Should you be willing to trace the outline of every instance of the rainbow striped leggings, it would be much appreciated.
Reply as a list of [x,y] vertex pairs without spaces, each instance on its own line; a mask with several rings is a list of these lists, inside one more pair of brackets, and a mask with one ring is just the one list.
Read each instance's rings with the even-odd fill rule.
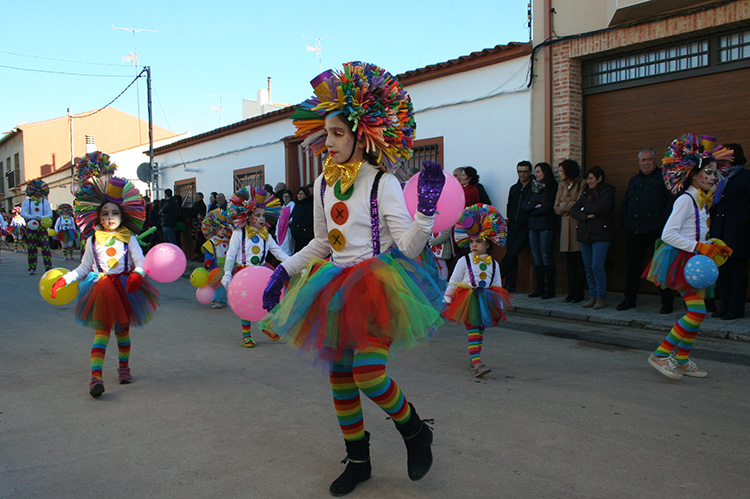
[[670,332],[662,343],[653,354],[657,357],[668,357],[676,348],[675,359],[679,365],[688,362],[690,353],[702,322],[706,316],[706,309],[702,290],[698,291],[692,291],[681,294],[687,306],[687,314],[680,319],[673,327]]

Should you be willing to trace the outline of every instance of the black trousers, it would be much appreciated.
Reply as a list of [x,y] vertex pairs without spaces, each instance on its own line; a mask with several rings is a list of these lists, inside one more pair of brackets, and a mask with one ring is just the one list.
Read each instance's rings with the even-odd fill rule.
[[744,317],[745,299],[748,287],[748,257],[738,258],[730,257],[719,269],[718,288],[720,296],[722,311],[736,313]]
[[[625,293],[625,301],[635,304],[637,300],[637,294],[640,284],[641,276],[648,262],[653,257],[655,241],[659,238],[658,234],[629,234],[627,238],[627,259]],[[662,305],[669,308],[673,307],[674,296],[672,290],[663,288],[660,292]]]
[[516,288],[519,255],[529,243],[529,232],[527,228],[514,228],[508,230],[506,238],[506,249],[507,251],[500,264],[501,276],[505,278],[505,282],[504,287],[513,289]]

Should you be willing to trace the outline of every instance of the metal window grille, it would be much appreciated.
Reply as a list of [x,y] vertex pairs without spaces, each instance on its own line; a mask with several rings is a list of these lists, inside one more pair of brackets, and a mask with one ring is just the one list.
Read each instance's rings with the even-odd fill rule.
[[422,170],[422,165],[423,161],[428,160],[434,162],[438,162],[439,156],[439,145],[435,143],[414,147],[412,157],[407,161],[402,164],[395,174],[402,182],[407,180],[416,173]]
[[194,182],[187,183],[181,183],[175,185],[175,196],[181,196],[182,202],[181,208],[190,208],[193,206],[195,198],[196,186]]
[[262,170],[258,170],[256,171],[234,174],[233,184],[234,186],[234,192],[236,192],[245,186],[250,187],[263,188],[264,184],[264,178]]
[[750,58],[750,31],[745,31],[728,35],[724,35],[719,38],[719,49],[718,54],[720,63],[736,61]]
[[298,172],[299,174],[300,185],[303,186],[310,184],[322,173],[323,169],[322,161],[320,156],[316,156],[310,151],[304,150],[300,143],[297,147]]
[[5,174],[4,169],[4,165],[2,161],[0,161],[0,194],[4,194],[5,192],[5,179],[4,181]]

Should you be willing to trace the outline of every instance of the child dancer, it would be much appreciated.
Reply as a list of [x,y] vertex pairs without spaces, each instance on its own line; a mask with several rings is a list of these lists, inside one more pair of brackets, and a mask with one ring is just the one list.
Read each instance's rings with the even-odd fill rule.
[[[228,215],[226,211],[218,208],[209,212],[203,220],[200,226],[206,241],[202,246],[204,253],[204,266],[208,271],[218,268],[223,269],[225,262],[232,230]],[[227,295],[226,290],[223,286],[219,286],[216,290],[211,305],[212,308],[221,308],[226,306],[227,300]]]
[[[230,219],[235,229],[232,233],[224,264],[224,275],[222,279],[222,284],[227,290],[233,274],[250,265],[266,265],[266,259],[269,252],[281,262],[285,261],[290,257],[283,252],[275,241],[269,234],[268,229],[270,225],[267,220],[277,220],[280,213],[280,202],[270,193],[258,188],[244,187],[230,198],[228,208]],[[251,322],[241,319],[242,335],[242,346],[252,348],[256,345],[251,333]],[[273,341],[278,341],[280,337],[268,328],[263,328],[263,332]]]
[[60,241],[62,247],[62,251],[65,261],[69,260],[73,260],[73,253],[75,244],[78,237],[78,231],[76,230],[75,221],[73,215],[73,207],[69,204],[63,203],[58,206],[59,217],[55,223],[54,229],[56,233],[55,237]]
[[447,281],[449,277],[448,261],[454,256],[453,240],[453,227],[441,232],[432,232],[432,236],[428,243],[428,247],[434,255],[440,278]]
[[702,254],[714,259],[731,256],[732,250],[720,241],[707,241],[709,222],[709,210],[712,203],[717,175],[721,175],[731,167],[732,151],[716,144],[714,137],[705,136],[699,141],[697,135],[688,134],[672,142],[662,163],[662,172],[667,186],[673,194],[678,195],[657,245],[652,259],[643,276],[655,284],[663,288],[667,287],[679,291],[687,305],[687,314],[676,323],[660,346],[649,356],[648,363],[662,374],[672,379],[679,379],[685,376],[703,378],[709,374],[688,358],[706,313],[705,303],[706,289],[694,289],[685,279],[684,268],[688,260],[695,254]]
[[24,242],[26,229],[26,220],[21,215],[21,206],[17,206],[13,208],[13,215],[10,224],[10,233],[12,234],[14,241],[14,252],[18,252],[18,244],[20,240],[23,249],[25,250]]
[[8,232],[8,225],[5,219],[5,215],[4,213],[0,213],[0,236],[4,239],[6,235]]
[[92,178],[81,187],[76,196],[76,221],[86,242],[86,248],[81,264],[74,270],[63,275],[52,287],[53,299],[58,289],[73,282],[83,280],[79,287],[78,300],[74,313],[78,321],[94,329],[94,340],[91,352],[91,378],[88,391],[92,397],[99,397],[105,390],[102,378],[102,367],[111,332],[114,328],[119,351],[118,380],[120,384],[132,383],[132,378],[129,366],[130,344],[129,328],[147,323],[158,304],[159,293],[145,278],[143,267],[145,259],[135,235],[140,231],[145,217],[145,207],[143,199],[131,182],[120,178],[107,176]]
[[27,246],[28,272],[31,276],[35,273],[38,259],[37,252],[37,247],[41,248],[43,264],[46,271],[51,269],[52,265],[49,239],[47,230],[52,224],[52,209],[47,197],[49,193],[49,187],[43,180],[37,179],[29,182],[26,188],[27,199],[22,202],[21,209],[21,215],[26,221],[26,231],[25,235]]
[[498,322],[506,320],[505,311],[510,306],[509,295],[502,287],[499,264],[490,256],[493,241],[501,246],[505,244],[506,228],[504,220],[494,207],[482,203],[466,208],[455,228],[455,240],[459,247],[469,246],[471,252],[458,260],[445,293],[444,301],[448,304],[443,316],[452,321],[465,324],[468,334],[468,347],[470,359],[470,366],[476,377],[481,377],[491,372],[490,368],[483,364],[480,358],[483,344],[483,333],[485,328],[496,326]]
[[[398,179],[391,173],[412,154],[414,124],[412,102],[395,77],[378,66],[352,61],[339,72],[326,71],[311,81],[316,95],[299,106],[292,117],[305,147],[318,155],[327,150],[323,173],[315,180],[313,189],[314,237],[310,243],[276,269],[264,293],[264,308],[274,311],[263,323],[283,332],[291,344],[327,363],[336,414],[345,442],[348,463],[346,469],[329,487],[333,496],[345,495],[370,477],[369,434],[365,431],[360,396],[361,391],[392,417],[407,446],[408,476],[419,481],[430,469],[432,433],[385,370],[390,349],[402,345],[410,346],[430,336],[442,322],[439,312],[442,290],[416,259],[425,246],[432,229],[435,207],[445,180],[439,165],[428,162],[418,181],[418,214],[411,220]],[[306,269],[306,273],[296,280],[279,305],[280,292],[288,277]]]

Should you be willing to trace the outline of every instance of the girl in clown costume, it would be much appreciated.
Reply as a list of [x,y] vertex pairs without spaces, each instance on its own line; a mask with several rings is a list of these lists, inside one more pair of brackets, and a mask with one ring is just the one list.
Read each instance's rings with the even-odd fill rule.
[[470,366],[476,377],[481,377],[492,371],[481,360],[484,328],[496,326],[500,321],[506,320],[505,312],[510,306],[509,294],[502,288],[499,264],[490,255],[493,242],[502,246],[505,242],[506,228],[503,218],[493,206],[478,204],[466,208],[455,228],[454,237],[459,248],[469,246],[471,252],[458,260],[450,279],[444,298],[447,305],[443,315],[449,320],[465,324],[468,332],[468,348],[471,362]]
[[[280,203],[273,195],[259,188],[243,187],[229,199],[228,212],[234,229],[231,236],[224,263],[224,274],[221,281],[224,288],[228,290],[233,274],[250,265],[267,265],[266,259],[269,252],[281,262],[286,261],[289,257],[278,245],[268,232],[270,225],[267,221],[277,220],[280,213]],[[252,348],[256,345],[251,333],[252,322],[241,318],[242,336],[242,347]],[[273,341],[278,341],[280,337],[269,328],[263,328],[263,332]]]
[[24,237],[26,230],[26,220],[21,215],[21,207],[16,205],[13,210],[9,231],[12,235],[14,240],[14,252],[18,252],[18,246],[19,240],[24,250]]
[[55,237],[61,243],[64,260],[73,260],[73,253],[75,244],[78,237],[78,233],[73,215],[74,211],[72,206],[66,203],[62,203],[58,207],[59,216],[54,227]]
[[91,352],[91,378],[88,391],[92,397],[99,397],[105,390],[102,378],[102,368],[107,346],[113,329],[117,340],[119,357],[118,370],[118,383],[123,384],[131,383],[133,379],[129,368],[130,342],[129,330],[133,326],[140,326],[148,322],[158,304],[159,293],[146,279],[144,269],[144,256],[135,235],[140,231],[145,217],[145,204],[138,191],[131,182],[117,177],[91,177],[79,190],[76,196],[76,221],[86,242],[86,248],[80,265],[60,278],[52,287],[52,297],[56,296],[57,290],[76,281],[82,281],[79,285],[78,299],[74,312],[76,319],[83,324],[94,329],[94,340]]
[[[232,231],[232,227],[227,212],[220,209],[216,209],[209,212],[203,219],[201,225],[201,229],[206,240],[202,247],[204,254],[204,267],[210,271],[217,268],[223,269],[225,264],[226,256]],[[219,286],[216,290],[211,305],[212,308],[221,308],[226,306],[227,300],[226,290],[223,286]]]
[[[323,174],[315,180],[313,190],[314,239],[275,270],[264,293],[264,307],[273,313],[263,323],[284,334],[289,343],[323,363],[328,370],[336,415],[345,440],[347,468],[330,486],[332,496],[346,495],[370,476],[369,433],[365,431],[359,392],[367,396],[389,415],[406,443],[408,476],[418,481],[430,470],[432,432],[405,397],[397,384],[385,373],[389,351],[400,346],[412,346],[429,337],[442,322],[439,312],[443,289],[417,259],[431,234],[436,204],[445,180],[440,165],[427,162],[418,182],[418,213],[411,219],[399,181],[392,173],[412,155],[414,124],[412,102],[399,83],[389,72],[368,63],[350,62],[339,72],[325,71],[311,82],[316,94],[298,107],[292,117],[304,147],[318,155],[326,151]],[[290,276],[305,270],[280,301],[281,289]]]

